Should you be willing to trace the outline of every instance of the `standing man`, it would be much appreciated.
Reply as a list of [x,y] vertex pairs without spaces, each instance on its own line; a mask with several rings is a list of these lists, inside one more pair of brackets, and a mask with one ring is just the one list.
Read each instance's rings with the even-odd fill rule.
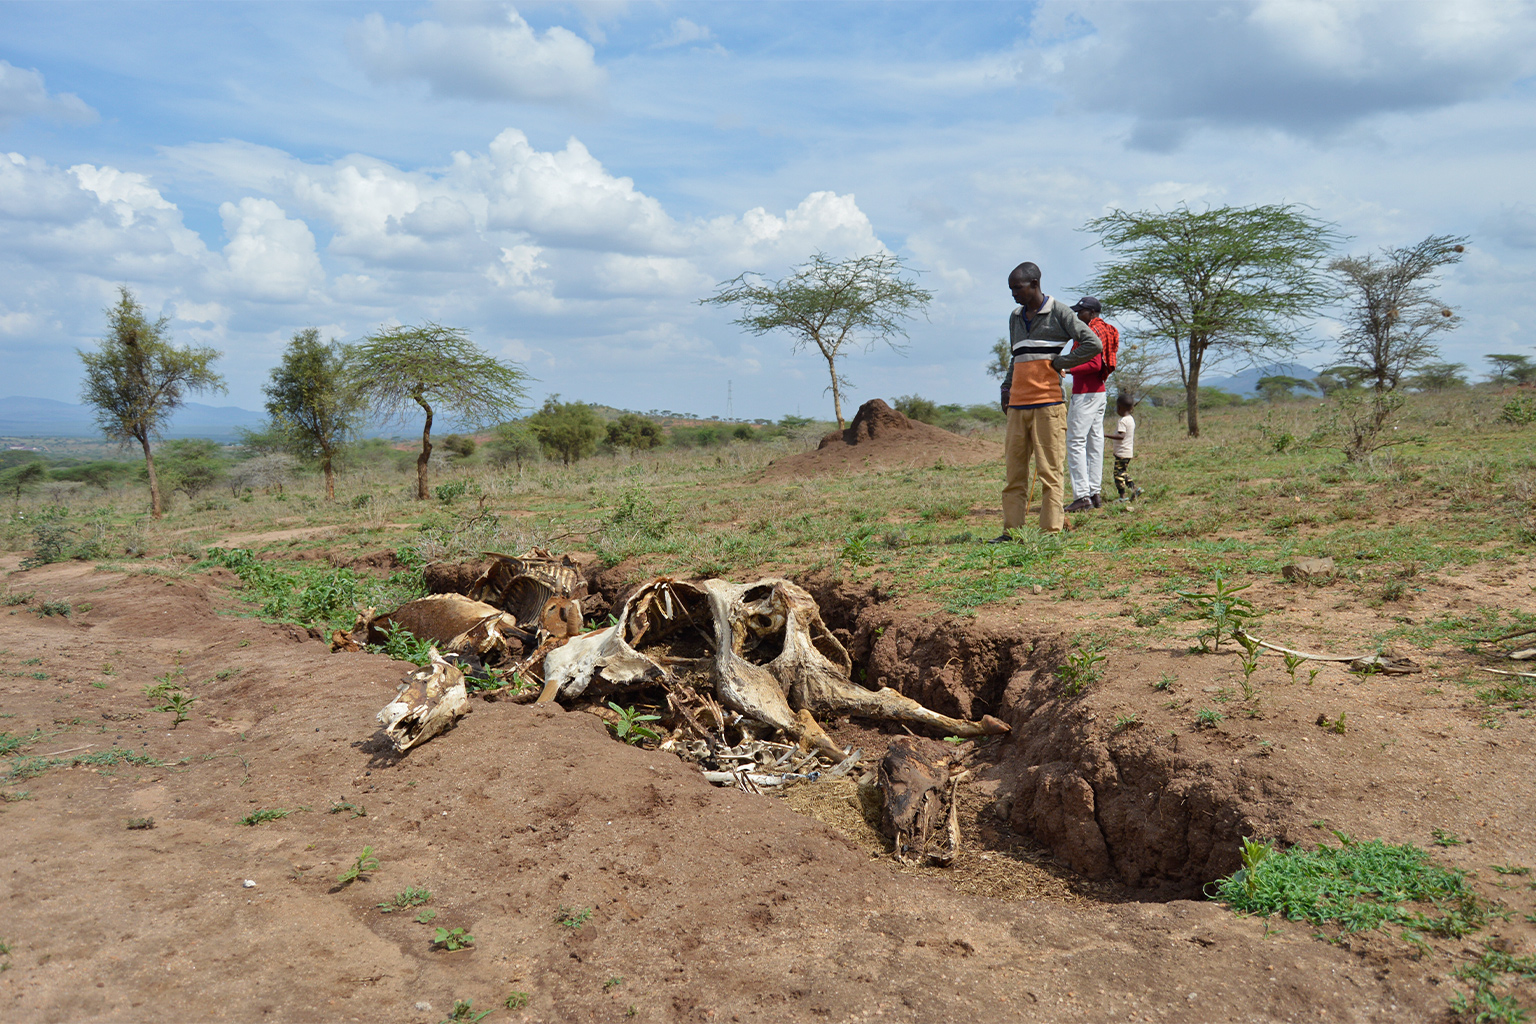
[[1070,370],[1073,380],[1072,396],[1067,419],[1067,458],[1074,499],[1064,510],[1070,513],[1103,506],[1101,496],[1104,440],[1104,418],[1106,411],[1106,380],[1113,367],[1111,359],[1118,346],[1118,330],[1100,317],[1101,305],[1098,299],[1089,295],[1071,307],[1099,338],[1103,347],[1102,353]]
[[[1010,315],[1008,333],[1013,362],[1001,390],[1007,417],[1005,444],[1006,483],[1002,493],[1004,533],[991,543],[1009,542],[1008,531],[1022,526],[1027,518],[1032,461],[1043,491],[1038,523],[1043,532],[1060,532],[1064,525],[1062,480],[1065,458],[1066,411],[1062,390],[1061,372],[1089,361],[1102,351],[1102,342],[1066,304],[1045,294],[1040,287],[1041,275],[1038,265],[1028,261],[1016,267],[1008,277],[1009,289],[1018,306]],[[1065,350],[1069,343],[1077,345],[1069,354]]]

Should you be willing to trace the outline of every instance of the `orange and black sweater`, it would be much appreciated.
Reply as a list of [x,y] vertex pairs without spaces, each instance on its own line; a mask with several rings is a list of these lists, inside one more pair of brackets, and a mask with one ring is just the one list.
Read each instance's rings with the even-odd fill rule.
[[[1067,305],[1048,296],[1039,311],[1033,318],[1026,318],[1023,307],[1015,307],[1009,318],[1009,339],[1013,359],[1009,381],[1005,382],[1006,405],[1015,408],[1034,408],[1063,403],[1061,372],[1091,360],[1102,352],[1103,346],[1099,338]],[[1069,353],[1066,349],[1075,341],[1076,345]]]

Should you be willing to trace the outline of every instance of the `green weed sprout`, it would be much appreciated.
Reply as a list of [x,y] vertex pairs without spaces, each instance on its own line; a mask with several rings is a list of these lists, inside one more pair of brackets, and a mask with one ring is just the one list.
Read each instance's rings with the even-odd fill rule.
[[560,907],[556,915],[556,920],[561,926],[578,930],[591,919],[594,911],[589,907]]
[[337,877],[338,883],[343,886],[348,885],[370,872],[378,869],[380,864],[372,846],[365,846],[362,852],[350,866]]
[[521,991],[513,991],[505,999],[503,1004],[507,1010],[519,1010],[527,1007],[530,997],[529,993]]
[[447,929],[439,926],[435,931],[432,944],[451,952],[472,947],[476,941],[474,936],[468,933],[463,928]]
[[188,720],[190,716],[190,708],[197,698],[180,691],[177,691],[164,696],[162,703],[154,707],[153,711],[174,713],[175,717],[172,724],[173,729],[178,725]]
[[1284,663],[1293,684],[1296,684],[1296,674],[1298,669],[1305,659],[1296,653],[1287,651],[1283,653]]
[[[475,1014],[472,1009],[472,1000],[455,1000],[451,1013],[439,1024],[457,1024],[457,1022],[475,1022],[490,1014],[492,1010],[486,1010]],[[444,488],[438,487],[440,493]]]
[[1212,708],[1205,708],[1200,710],[1197,714],[1195,723],[1197,728],[1214,728],[1223,720],[1224,716],[1218,711]]
[[1057,669],[1057,676],[1062,685],[1063,696],[1069,698],[1078,696],[1089,686],[1100,681],[1102,670],[1101,665],[1108,659],[1096,650],[1078,649],[1067,656],[1066,663]]
[[433,895],[431,891],[421,887],[410,886],[395,895],[391,901],[377,904],[382,913],[391,913],[398,910],[406,910],[412,907],[423,905],[431,900]]
[[255,811],[240,820],[241,825],[253,826],[270,821],[279,820],[287,817],[292,812],[282,808],[264,809]]
[[1225,639],[1237,639],[1247,623],[1258,615],[1251,602],[1235,595],[1249,588],[1252,583],[1234,587],[1228,585],[1223,573],[1217,572],[1214,577],[1214,588],[1208,592],[1176,592],[1177,596],[1195,606],[1198,617],[1210,622],[1210,626],[1195,637],[1202,652],[1210,653],[1218,650]]
[[641,723],[659,720],[660,716],[652,714],[641,714],[633,707],[621,707],[610,700],[607,705],[620,716],[620,721],[606,723],[617,738],[631,745],[636,745],[645,740],[659,741],[659,734]]

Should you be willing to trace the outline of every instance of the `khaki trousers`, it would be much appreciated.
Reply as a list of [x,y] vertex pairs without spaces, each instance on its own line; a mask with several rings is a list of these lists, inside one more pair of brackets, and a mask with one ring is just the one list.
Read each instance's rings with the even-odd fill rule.
[[1010,408],[1007,413],[1005,444],[1006,483],[1002,493],[1004,530],[1023,526],[1028,516],[1032,463],[1041,483],[1042,501],[1039,516],[1040,530],[1047,532],[1060,532],[1063,527],[1063,475],[1066,453],[1067,406],[1063,403],[1032,409]]

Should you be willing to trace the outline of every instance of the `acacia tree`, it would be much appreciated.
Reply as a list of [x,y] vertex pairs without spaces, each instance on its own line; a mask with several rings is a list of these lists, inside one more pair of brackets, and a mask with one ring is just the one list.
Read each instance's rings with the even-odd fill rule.
[[1435,334],[1455,328],[1461,319],[1433,295],[1433,279],[1439,268],[1461,261],[1467,238],[1435,234],[1412,246],[1384,249],[1378,254],[1343,257],[1332,262],[1329,267],[1343,287],[1349,302],[1342,318],[1345,329],[1340,344],[1341,359],[1366,371],[1365,376],[1377,391],[1394,390],[1409,374],[1435,360],[1439,353],[1432,340]]
[[270,383],[263,387],[271,423],[266,434],[277,438],[282,450],[300,458],[319,460],[323,474],[327,501],[335,501],[333,463],[353,437],[362,408],[359,394],[347,386],[343,347],[335,341],[322,343],[318,329],[308,328],[294,334],[278,366],[272,369]]
[[81,399],[96,408],[97,422],[105,437],[124,444],[137,440],[142,447],[150,492],[152,517],[157,519],[163,514],[160,488],[151,443],[189,392],[227,391],[223,377],[209,367],[222,354],[210,347],[177,348],[167,340],[168,317],[148,322],[143,309],[126,287],[120,287],[119,302],[106,310],[108,331],[96,353],[76,350],[86,367]]
[[721,284],[716,294],[699,302],[705,305],[738,305],[743,312],[732,322],[758,336],[781,329],[791,335],[793,352],[813,345],[827,362],[838,429],[846,428],[841,406],[842,396],[852,383],[838,371],[838,362],[850,347],[861,345],[868,352],[880,340],[899,352],[906,346],[894,339],[907,337],[904,322],[925,309],[933,294],[901,275],[906,267],[900,257],[880,253],[834,261],[819,251],[782,281],[766,281],[761,275],[745,273]]
[[437,408],[452,413],[472,426],[508,419],[517,412],[525,396],[527,375],[520,366],[496,361],[468,339],[466,331],[430,322],[419,325],[382,329],[345,350],[348,383],[359,400],[386,421],[403,422],[416,405],[425,413],[421,451],[417,459],[417,500],[428,499],[428,465],[432,450],[431,430]]
[[525,421],[527,428],[549,458],[561,458],[563,464],[568,466],[593,452],[598,442],[604,435],[604,423],[589,404],[578,402],[560,402],[558,393],[548,396],[542,408]]
[[1085,225],[1117,259],[1097,265],[1093,279],[1080,290],[1098,296],[1105,307],[1134,314],[1143,322],[1143,336],[1168,343],[1175,358],[1185,394],[1188,435],[1199,436],[1199,379],[1206,362],[1292,351],[1297,345],[1299,324],[1333,297],[1322,264],[1338,237],[1332,225],[1311,217],[1292,204],[1279,204],[1194,211],[1182,206],[1170,212],[1116,211]]
[[1530,357],[1522,354],[1487,354],[1486,359],[1494,364],[1494,370],[1489,378],[1495,384],[1514,384],[1521,385],[1536,383],[1536,366],[1530,362]]

